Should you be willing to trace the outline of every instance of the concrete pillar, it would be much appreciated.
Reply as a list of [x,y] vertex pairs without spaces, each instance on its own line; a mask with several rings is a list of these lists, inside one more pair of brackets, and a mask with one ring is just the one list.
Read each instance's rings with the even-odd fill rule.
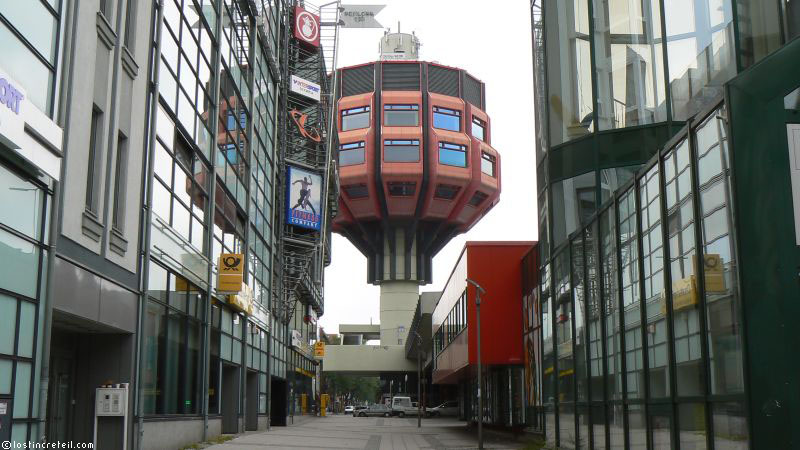
[[419,298],[419,282],[411,280],[405,281],[383,281],[380,286],[380,329],[381,345],[405,345],[407,336]]

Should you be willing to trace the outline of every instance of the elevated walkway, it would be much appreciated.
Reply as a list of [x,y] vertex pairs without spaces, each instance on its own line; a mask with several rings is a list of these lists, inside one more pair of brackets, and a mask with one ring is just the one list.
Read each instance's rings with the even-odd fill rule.
[[349,374],[368,376],[377,376],[382,373],[389,372],[412,372],[417,370],[415,361],[407,360],[405,345],[392,345],[388,346],[378,345],[327,345],[325,349],[325,354],[323,365],[323,372],[345,372]]

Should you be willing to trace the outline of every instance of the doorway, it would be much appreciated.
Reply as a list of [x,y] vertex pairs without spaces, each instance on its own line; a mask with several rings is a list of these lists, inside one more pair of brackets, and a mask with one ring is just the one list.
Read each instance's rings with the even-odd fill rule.
[[222,371],[221,396],[222,434],[235,434],[239,432],[238,415],[239,391],[239,367],[234,365],[223,364]]
[[64,442],[73,441],[73,433],[74,403],[73,398],[75,374],[75,362],[72,354],[56,349],[51,355],[50,370],[50,378],[48,387],[49,397],[46,434],[50,442]]
[[258,430],[259,391],[259,381],[258,372],[250,370],[248,370],[246,377],[246,399],[245,430],[250,431],[254,431]]
[[271,388],[270,395],[270,424],[273,426],[287,426],[287,398],[286,381],[278,378],[272,378],[270,388]]

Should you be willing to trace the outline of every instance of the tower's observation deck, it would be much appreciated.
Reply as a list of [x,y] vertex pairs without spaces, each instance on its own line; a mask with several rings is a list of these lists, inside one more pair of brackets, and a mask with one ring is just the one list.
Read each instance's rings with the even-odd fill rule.
[[340,184],[339,211],[333,222],[334,230],[348,238],[368,259],[368,281],[374,284],[390,281],[413,281],[423,285],[431,282],[431,262],[434,255],[454,236],[468,230],[498,202],[500,190],[500,156],[491,145],[491,121],[485,111],[485,85],[463,70],[426,62],[410,61],[381,61],[339,69],[337,92],[337,125],[339,141],[338,159]]

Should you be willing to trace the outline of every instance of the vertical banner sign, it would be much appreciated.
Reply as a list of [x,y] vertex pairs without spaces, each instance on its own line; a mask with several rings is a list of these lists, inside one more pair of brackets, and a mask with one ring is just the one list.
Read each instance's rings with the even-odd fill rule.
[[294,166],[287,166],[288,175],[287,180],[286,216],[288,224],[314,230],[320,230],[322,209],[321,201],[322,185],[322,179],[321,175]]
[[298,6],[295,7],[294,37],[300,41],[314,47],[319,47],[320,43],[320,27],[319,29],[320,20],[319,16],[313,14]]

